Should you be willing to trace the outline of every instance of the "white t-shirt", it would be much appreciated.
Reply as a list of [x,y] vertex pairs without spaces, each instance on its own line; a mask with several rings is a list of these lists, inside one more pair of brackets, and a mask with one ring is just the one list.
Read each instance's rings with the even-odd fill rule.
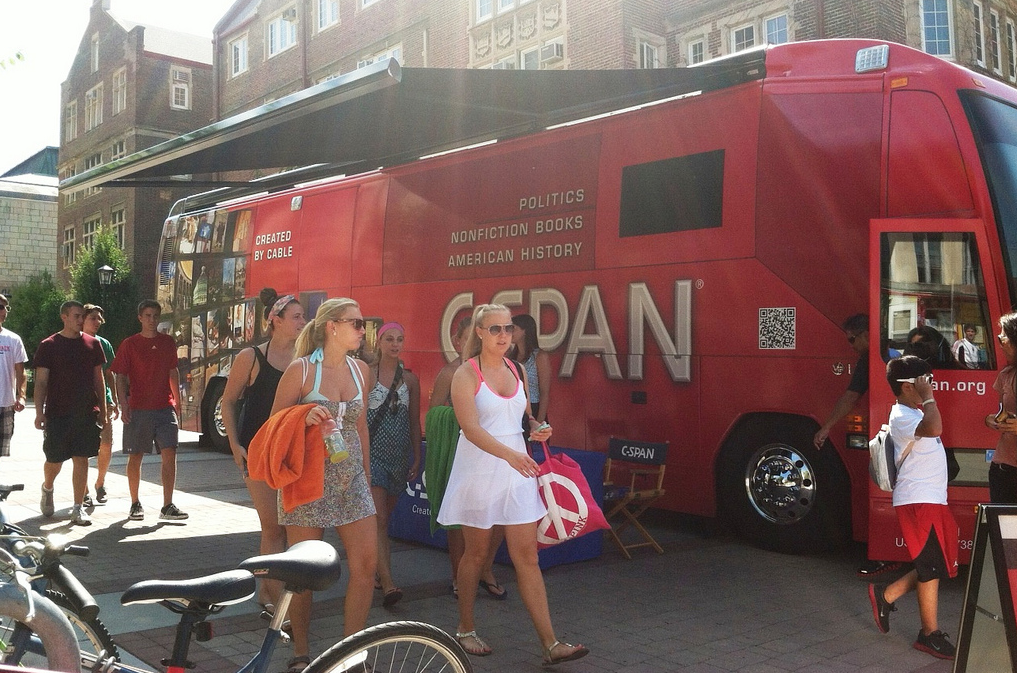
[[894,442],[895,459],[898,463],[909,443],[914,442],[910,452],[901,464],[898,472],[896,485],[893,491],[893,506],[922,503],[947,505],[948,471],[945,450],[939,437],[930,437],[915,438],[915,430],[924,418],[923,411],[898,403],[892,407],[889,417],[890,434]]
[[0,407],[12,407],[16,401],[15,392],[16,379],[15,364],[27,362],[27,354],[20,336],[7,329],[0,329]]

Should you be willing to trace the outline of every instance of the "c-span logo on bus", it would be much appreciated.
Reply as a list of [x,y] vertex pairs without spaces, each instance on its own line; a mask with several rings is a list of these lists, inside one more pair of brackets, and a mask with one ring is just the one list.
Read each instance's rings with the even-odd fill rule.
[[589,513],[587,504],[577,484],[566,476],[560,474],[548,473],[538,477],[538,484],[542,492],[543,499],[548,506],[548,513],[538,524],[538,542],[543,545],[553,545],[565,540],[578,536],[586,526]]

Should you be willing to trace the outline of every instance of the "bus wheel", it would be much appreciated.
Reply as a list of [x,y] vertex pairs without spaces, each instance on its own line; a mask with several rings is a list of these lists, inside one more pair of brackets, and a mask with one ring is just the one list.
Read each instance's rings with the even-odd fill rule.
[[202,420],[203,440],[216,451],[230,454],[231,450],[222,417],[222,397],[225,387],[226,381],[225,377],[213,377],[209,381],[202,399]]
[[760,415],[750,419],[733,432],[724,447],[718,466],[718,510],[739,535],[759,547],[785,553],[804,553],[830,549],[846,543],[850,538],[850,489],[849,478],[836,452],[831,449],[820,452],[812,445],[813,430],[806,422],[791,422]]

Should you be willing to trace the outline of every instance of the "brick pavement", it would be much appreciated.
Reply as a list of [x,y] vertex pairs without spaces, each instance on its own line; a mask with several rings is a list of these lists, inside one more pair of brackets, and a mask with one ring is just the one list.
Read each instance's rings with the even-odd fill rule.
[[[893,615],[890,635],[879,635],[873,624],[864,584],[853,576],[862,549],[810,557],[787,556],[756,550],[724,535],[700,535],[695,526],[660,523],[653,527],[666,551],[659,556],[645,549],[629,562],[607,545],[601,558],[544,571],[552,613],[559,637],[591,646],[591,655],[560,670],[595,673],[608,671],[718,673],[775,673],[779,671],[886,673],[947,673],[952,665],[910,649],[919,623],[914,595],[904,598]],[[141,496],[148,516],[141,522],[127,521],[126,460],[116,453],[107,483],[111,502],[95,509],[91,528],[69,527],[70,467],[57,479],[57,515],[48,521],[39,515],[38,491],[41,480],[41,435],[31,427],[34,409],[18,415],[12,457],[0,460],[0,481],[26,483],[26,491],[11,495],[10,514],[31,530],[65,532],[93,548],[89,559],[68,558],[68,565],[98,597],[104,619],[121,648],[153,667],[168,654],[173,635],[172,614],[157,606],[120,607],[118,594],[133,582],[153,577],[185,578],[232,568],[242,559],[257,553],[257,518],[230,457],[199,451],[185,432],[179,456],[177,505],[192,515],[186,523],[158,521],[161,498],[157,458],[145,459]],[[444,552],[406,543],[393,544],[393,570],[405,592],[405,599],[390,611],[381,607],[378,595],[369,623],[412,618],[454,631],[457,607],[448,592],[448,562]],[[541,671],[536,641],[509,568],[495,568],[511,595],[504,603],[479,596],[477,604],[478,630],[496,652],[493,656],[473,659],[476,671]],[[254,603],[231,607],[215,618],[215,639],[192,645],[191,658],[203,673],[229,673],[248,661],[259,645],[265,625]],[[341,637],[342,583],[316,598],[312,626],[312,652],[321,652]],[[956,636],[964,587],[959,579],[941,588],[940,627]],[[281,671],[290,652],[284,644],[272,663]],[[334,533],[325,538],[338,545]]]

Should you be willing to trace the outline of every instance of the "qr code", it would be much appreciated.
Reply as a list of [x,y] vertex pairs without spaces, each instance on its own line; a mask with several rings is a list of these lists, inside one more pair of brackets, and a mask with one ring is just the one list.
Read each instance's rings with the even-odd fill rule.
[[796,310],[793,306],[786,308],[759,308],[759,349],[796,349]]

